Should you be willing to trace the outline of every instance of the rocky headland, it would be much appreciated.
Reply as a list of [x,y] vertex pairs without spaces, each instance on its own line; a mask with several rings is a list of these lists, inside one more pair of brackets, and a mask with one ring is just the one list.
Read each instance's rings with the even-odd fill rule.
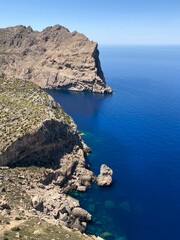
[[0,78],[0,166],[0,239],[29,239],[29,235],[33,239],[65,239],[99,239],[94,236],[88,236],[79,233],[84,233],[88,222],[91,221],[92,216],[80,206],[79,201],[66,194],[71,190],[84,191],[94,182],[100,185],[110,185],[112,181],[112,170],[105,165],[101,167],[100,175],[97,178],[90,169],[86,162],[85,157],[90,150],[82,140],[78,132],[74,122],[52,98],[38,86],[30,81],[14,80],[5,80]]
[[91,41],[85,36],[77,32],[69,32],[69,30],[59,25],[47,28],[40,32],[34,30],[30,27],[18,26],[0,29],[0,75],[7,79],[12,79],[16,78],[31,81],[43,88],[57,88],[78,91],[88,91],[100,93],[111,93],[112,91],[110,87],[106,86],[105,79],[101,67],[99,57],[99,53],[96,42]]

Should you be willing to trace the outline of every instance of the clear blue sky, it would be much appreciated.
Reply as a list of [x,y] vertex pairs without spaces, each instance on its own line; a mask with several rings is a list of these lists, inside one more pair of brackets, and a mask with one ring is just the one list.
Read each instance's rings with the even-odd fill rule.
[[76,30],[85,34],[92,40],[99,42],[101,44],[180,44],[180,0],[0,0],[0,27],[12,26],[20,24],[25,25],[31,25],[36,30],[41,30],[50,25],[60,24],[66,27],[71,31]]

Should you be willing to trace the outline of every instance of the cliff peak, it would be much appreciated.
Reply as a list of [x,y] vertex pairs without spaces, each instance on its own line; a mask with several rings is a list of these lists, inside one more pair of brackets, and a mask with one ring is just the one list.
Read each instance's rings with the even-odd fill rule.
[[102,93],[108,93],[112,92],[111,88],[106,86],[104,75],[102,71],[99,56],[99,52],[96,43],[90,40],[84,35],[75,31],[71,33],[67,28],[57,24],[51,27],[47,27],[42,32],[35,31],[30,27],[26,27],[21,25],[8,28],[0,28],[0,75],[4,76],[7,79],[17,78],[20,79],[35,82],[41,87],[46,88],[56,88],[79,91],[88,91]]

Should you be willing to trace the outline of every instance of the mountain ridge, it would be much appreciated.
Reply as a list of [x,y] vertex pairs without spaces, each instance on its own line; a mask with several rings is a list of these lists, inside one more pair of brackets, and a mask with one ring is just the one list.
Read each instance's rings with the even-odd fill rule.
[[30,26],[26,27],[22,25],[17,25],[19,26],[4,28],[0,28],[0,75],[7,79],[12,79],[17,78],[34,82],[43,88],[54,88],[78,91],[87,91],[101,93],[111,93],[112,91],[110,87],[106,86],[104,75],[101,66],[99,58],[99,52],[97,43],[91,41],[83,34],[76,32],[78,31],[71,32],[66,28],[60,25],[56,25],[51,27],[48,27],[41,31],[34,31]]

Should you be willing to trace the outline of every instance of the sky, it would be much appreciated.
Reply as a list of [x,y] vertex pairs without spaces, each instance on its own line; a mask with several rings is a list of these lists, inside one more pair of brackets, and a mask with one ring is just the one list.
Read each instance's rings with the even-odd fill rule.
[[137,44],[180,44],[180,0],[0,0],[0,28],[11,26],[20,25],[32,26],[33,30],[41,30],[49,26],[57,24],[63,25],[71,31],[77,30],[77,31],[85,34],[89,39],[97,42],[100,44]]

